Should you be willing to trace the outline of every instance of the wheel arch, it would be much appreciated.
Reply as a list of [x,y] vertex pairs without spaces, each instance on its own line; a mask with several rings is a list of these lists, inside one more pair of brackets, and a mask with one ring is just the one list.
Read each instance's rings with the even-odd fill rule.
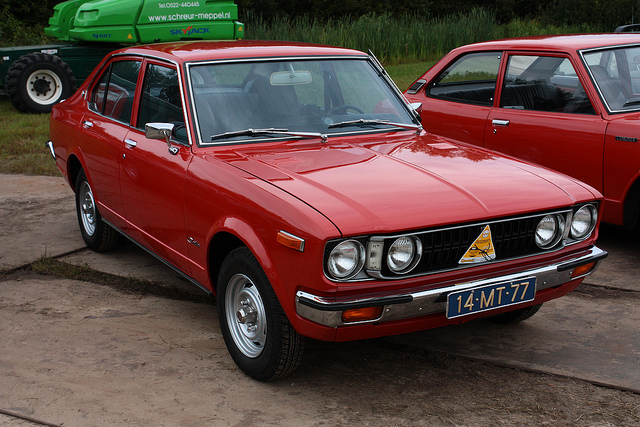
[[640,176],[636,175],[633,182],[629,187],[623,199],[623,224],[625,228],[630,229],[637,227],[640,217]]
[[84,169],[81,162],[77,156],[72,154],[68,157],[67,162],[67,171],[69,183],[74,192],[76,191],[76,180],[78,175],[80,171]]
[[266,245],[253,228],[245,221],[239,218],[229,217],[222,221],[208,243],[208,250],[207,259],[209,275],[214,293],[216,293],[218,274],[226,256],[235,249],[243,246],[248,248],[259,263],[279,298],[281,297],[278,286],[273,286],[275,281],[277,281],[277,276]]

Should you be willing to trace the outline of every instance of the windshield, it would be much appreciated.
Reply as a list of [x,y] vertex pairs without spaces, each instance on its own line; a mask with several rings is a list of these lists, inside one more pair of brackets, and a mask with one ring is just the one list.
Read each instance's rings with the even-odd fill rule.
[[610,112],[619,112],[640,110],[640,47],[635,46],[621,48],[601,50],[583,53],[583,56],[598,89]]
[[366,59],[325,59],[321,60],[299,60],[198,64],[190,66],[189,71],[201,142],[206,144],[289,137],[323,137],[345,132],[402,131],[416,127],[406,107],[402,105],[400,99]]

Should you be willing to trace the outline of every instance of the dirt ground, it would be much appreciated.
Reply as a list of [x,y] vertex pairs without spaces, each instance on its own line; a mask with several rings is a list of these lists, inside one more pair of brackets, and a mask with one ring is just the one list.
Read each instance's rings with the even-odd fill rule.
[[[640,392],[618,390],[613,382],[608,387],[569,374],[553,375],[544,369],[515,369],[511,363],[519,352],[531,359],[546,357],[550,351],[516,346],[497,363],[469,354],[462,356],[434,344],[435,336],[456,343],[474,342],[468,348],[497,349],[510,343],[510,336],[524,332],[561,341],[576,336],[588,344],[584,349],[599,349],[599,361],[611,351],[610,364],[622,365],[618,372],[636,372],[640,363],[634,319],[640,316],[639,246],[636,239],[610,233],[604,243],[615,248],[606,265],[590,281],[601,289],[589,285],[543,310],[519,328],[501,331],[488,323],[387,338],[347,343],[308,342],[302,365],[293,375],[275,383],[259,383],[240,373],[228,354],[221,336],[214,300],[180,289],[172,276],[154,264],[138,258],[126,247],[107,255],[81,255],[84,245],[78,231],[71,191],[60,178],[0,175],[0,426],[50,426],[154,425],[179,426],[348,426],[500,426],[505,425],[640,426]],[[66,269],[59,275],[30,267],[42,257],[63,255],[84,268],[80,275]],[[563,314],[562,307],[587,307],[579,310],[583,318],[576,319],[575,309]],[[84,263],[116,275],[104,278]],[[545,317],[544,312],[558,314],[563,323],[554,328],[554,316]],[[151,271],[151,284],[134,280]],[[606,326],[594,333],[594,327],[601,324]]]
[[397,342],[388,338],[347,343],[309,342],[301,367],[290,377],[275,383],[259,383],[243,375],[234,365],[223,345],[214,303],[149,289],[128,289],[53,277],[22,269],[0,278],[0,410],[24,415],[56,425],[175,425],[254,426],[269,425],[302,426],[329,425],[402,426],[425,425],[461,426],[494,425],[531,425],[640,426],[640,395],[599,386],[575,379],[513,369]]

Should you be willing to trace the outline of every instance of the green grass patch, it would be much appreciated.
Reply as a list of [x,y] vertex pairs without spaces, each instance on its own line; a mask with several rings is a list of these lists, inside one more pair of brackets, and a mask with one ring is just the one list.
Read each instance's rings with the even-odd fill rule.
[[212,299],[205,296],[191,294],[190,292],[167,285],[133,277],[125,277],[97,271],[86,265],[75,265],[44,256],[30,265],[28,269],[37,273],[66,279],[82,281],[95,284],[109,287],[123,293],[145,295],[152,295],[168,299],[197,302],[212,303]]
[[24,114],[17,111],[6,98],[0,100],[0,173],[4,173],[57,176],[59,173],[51,156],[45,145],[49,132],[49,114]]
[[416,80],[438,61],[432,60],[433,61],[418,62],[384,66],[399,88],[403,92]]
[[[11,104],[7,98],[0,99],[0,173],[54,176],[59,176],[59,172],[45,144],[49,137],[49,114],[26,114],[18,112]],[[434,60],[427,62],[419,62],[387,66],[387,70],[400,89],[404,90],[430,67],[436,62]]]

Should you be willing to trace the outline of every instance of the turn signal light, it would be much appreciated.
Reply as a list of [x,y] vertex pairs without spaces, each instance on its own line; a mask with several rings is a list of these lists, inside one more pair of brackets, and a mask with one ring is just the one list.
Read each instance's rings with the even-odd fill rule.
[[345,310],[342,315],[342,321],[345,323],[349,323],[367,321],[378,319],[382,315],[383,307],[378,305],[377,307],[371,307],[361,308],[355,309]]
[[304,239],[298,237],[289,233],[283,231],[279,231],[277,235],[277,242],[287,247],[298,251],[303,252],[305,243]]
[[589,273],[593,270],[596,265],[596,262],[592,262],[587,264],[576,267],[573,271],[571,275],[571,279],[585,275]]

